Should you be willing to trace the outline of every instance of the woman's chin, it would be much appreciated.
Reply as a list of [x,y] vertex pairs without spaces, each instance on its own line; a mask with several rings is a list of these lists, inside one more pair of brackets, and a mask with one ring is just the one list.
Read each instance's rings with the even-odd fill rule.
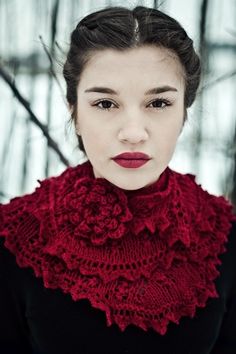
[[132,190],[136,190],[147,187],[154,183],[158,178],[154,179],[156,180],[146,181],[148,180],[142,181],[139,176],[136,181],[135,178],[118,178],[116,175],[116,178],[107,178],[108,181],[114,185],[122,189],[132,191]]
[[143,166],[146,170],[141,171],[142,167],[134,169],[129,169],[118,166],[107,166],[103,165],[102,168],[97,168],[93,166],[93,172],[95,178],[103,178],[112,184],[122,189],[131,191],[136,190],[150,186],[158,180],[160,174],[156,175],[153,170],[147,169]]

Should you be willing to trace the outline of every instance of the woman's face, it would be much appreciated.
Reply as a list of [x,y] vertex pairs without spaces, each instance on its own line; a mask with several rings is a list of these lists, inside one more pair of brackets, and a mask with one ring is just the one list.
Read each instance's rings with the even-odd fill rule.
[[[94,176],[104,178],[113,184],[123,189],[134,190],[147,186],[157,181],[160,175],[166,168],[173,154],[177,139],[182,129],[184,118],[184,79],[182,66],[174,54],[165,49],[151,46],[143,46],[143,47],[121,51],[110,49],[96,52],[89,61],[83,70],[77,90],[78,97],[76,127],[82,138],[87,156],[93,166]],[[136,167],[137,160],[128,161],[120,160],[115,161],[113,157],[126,152],[139,152],[147,154],[150,159],[140,166]],[[126,161],[126,167],[119,164]]]

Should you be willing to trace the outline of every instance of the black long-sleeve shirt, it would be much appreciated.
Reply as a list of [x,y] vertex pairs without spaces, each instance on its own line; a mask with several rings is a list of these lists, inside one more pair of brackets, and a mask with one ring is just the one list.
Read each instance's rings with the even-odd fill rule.
[[220,274],[215,280],[216,288],[220,297],[208,299],[206,308],[197,308],[195,318],[182,317],[179,324],[170,323],[164,337],[151,329],[145,331],[132,325],[128,326],[123,333],[115,324],[110,327],[106,325],[105,313],[92,307],[88,300],[73,301],[70,295],[65,293],[60,289],[48,289],[44,287],[42,279],[35,276],[32,268],[20,268],[17,264],[14,256],[4,245],[4,238],[0,238],[0,354],[7,354],[33,353],[38,354],[89,354],[93,353],[114,354],[203,354],[236,354],[236,223],[234,223],[226,245],[226,252],[219,256],[222,262],[218,267]]

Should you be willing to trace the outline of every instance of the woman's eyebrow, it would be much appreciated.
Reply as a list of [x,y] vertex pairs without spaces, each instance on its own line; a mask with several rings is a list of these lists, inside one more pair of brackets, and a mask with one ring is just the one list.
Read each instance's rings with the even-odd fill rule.
[[164,85],[166,86],[156,87],[151,89],[144,93],[146,94],[144,95],[157,94],[169,91],[173,91],[177,92],[178,90],[174,87],[168,86],[170,85]]
[[[168,85],[166,85],[164,86],[156,87],[151,89],[146,92],[145,91],[145,95],[157,94],[169,91],[178,91],[177,89]],[[110,88],[104,87],[96,87],[96,86],[85,90],[84,92],[87,93],[92,92],[105,93],[113,95],[119,95],[119,92],[117,92],[114,90]]]

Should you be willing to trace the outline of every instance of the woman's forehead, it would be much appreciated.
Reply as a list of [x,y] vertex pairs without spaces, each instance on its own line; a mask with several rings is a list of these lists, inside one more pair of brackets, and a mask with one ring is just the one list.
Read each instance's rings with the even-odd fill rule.
[[165,80],[175,82],[183,80],[183,69],[181,63],[174,53],[165,48],[161,48],[156,46],[142,46],[142,47],[123,50],[123,51],[112,49],[101,50],[94,53],[93,54],[87,63],[81,75],[81,84],[92,85],[99,85],[103,82],[115,82],[117,83],[133,79],[136,81],[148,82],[158,80],[164,81],[161,84],[168,84]]

